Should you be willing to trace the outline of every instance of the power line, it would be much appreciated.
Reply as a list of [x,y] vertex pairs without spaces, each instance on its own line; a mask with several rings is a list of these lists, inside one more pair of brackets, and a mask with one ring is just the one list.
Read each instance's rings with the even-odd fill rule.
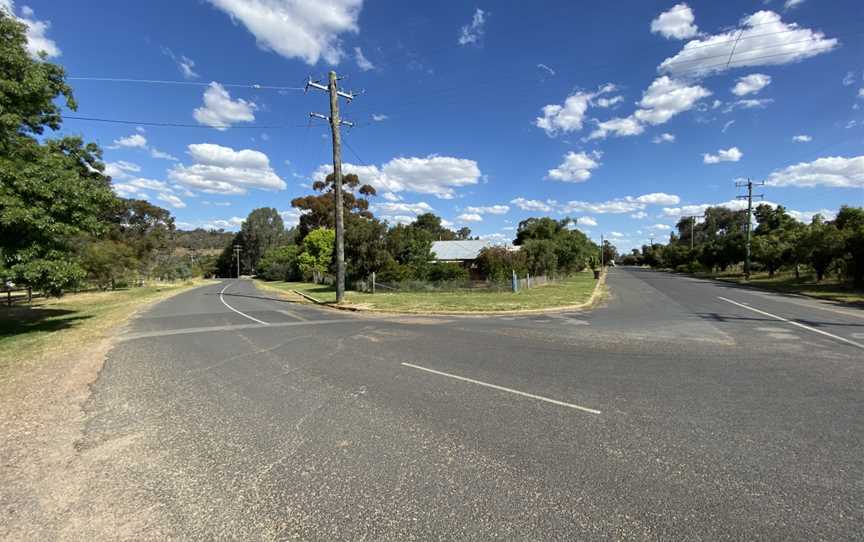
[[[93,122],[109,123],[127,125],[134,125],[160,127],[185,128],[216,129],[217,128],[208,125],[166,122],[139,121],[135,120],[113,119],[65,115],[64,114],[63,119],[75,120]],[[294,128],[304,128],[308,125],[301,124],[296,125],[254,125],[220,126],[217,129],[271,129]]]
[[[140,79],[128,78],[104,77],[91,77],[76,76],[67,78],[67,80],[127,83],[154,84],[197,86],[210,86],[211,83],[193,81]],[[245,88],[250,89],[303,91],[304,87],[297,87],[266,85],[251,83],[217,83],[226,88]]]

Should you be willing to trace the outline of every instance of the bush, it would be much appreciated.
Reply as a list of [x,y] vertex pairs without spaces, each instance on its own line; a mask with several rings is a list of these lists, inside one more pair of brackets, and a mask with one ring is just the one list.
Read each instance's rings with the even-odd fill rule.
[[429,268],[428,277],[429,281],[438,282],[464,281],[469,278],[469,272],[457,263],[447,262],[445,263],[438,263],[433,265]]
[[275,247],[267,250],[259,262],[258,269],[260,276],[266,280],[271,281],[288,281],[300,279],[300,271],[298,265],[298,247],[295,245],[287,245],[285,246]]
[[511,280],[513,270],[520,276],[524,276],[527,270],[525,255],[522,251],[513,251],[503,247],[487,247],[482,249],[475,262],[481,274],[488,280],[492,282],[503,282]]

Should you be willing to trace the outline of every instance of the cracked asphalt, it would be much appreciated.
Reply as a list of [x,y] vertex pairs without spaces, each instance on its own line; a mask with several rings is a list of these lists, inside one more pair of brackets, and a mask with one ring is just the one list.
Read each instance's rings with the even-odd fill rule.
[[609,271],[610,297],[594,311],[493,317],[399,317],[342,312],[276,300],[249,281],[228,281],[178,295],[141,315],[118,337],[85,405],[86,427],[76,453],[99,458],[86,490],[93,501],[111,498],[104,538],[215,540],[421,540],[438,539],[623,540],[860,540],[864,535],[864,348],[864,311],[798,297],[784,296],[645,270],[620,268]]

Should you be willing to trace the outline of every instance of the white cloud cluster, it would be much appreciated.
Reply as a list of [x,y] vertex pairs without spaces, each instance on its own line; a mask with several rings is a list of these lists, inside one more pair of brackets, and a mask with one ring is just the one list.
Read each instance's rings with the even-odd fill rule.
[[355,61],[358,67],[362,71],[369,71],[375,69],[375,65],[371,61],[367,59],[360,47],[354,47]]
[[[433,195],[440,199],[451,199],[455,197],[455,189],[466,186],[477,184],[482,175],[476,161],[432,154],[426,157],[402,157],[393,159],[379,167],[374,165],[363,166],[347,163],[343,164],[343,172],[357,174],[362,183],[370,184],[379,191],[395,193],[410,192]],[[319,167],[312,176],[316,180],[322,180],[332,172],[332,165],[326,164]]]
[[564,161],[556,168],[549,170],[546,177],[547,179],[565,182],[584,182],[590,178],[593,170],[600,167],[601,163],[597,160],[602,156],[600,152],[596,151],[590,154],[583,152],[576,153],[571,151],[564,156]]
[[257,108],[256,103],[242,99],[232,100],[227,90],[221,85],[215,81],[210,83],[203,96],[204,106],[194,109],[193,116],[198,122],[221,131],[225,130],[236,123],[255,121],[254,112]]
[[674,142],[676,138],[673,134],[669,133],[662,133],[652,139],[653,143],[658,144],[666,143],[670,143]]
[[483,219],[482,215],[475,213],[464,213],[457,216],[457,220],[461,222],[481,222]]
[[766,185],[777,186],[813,187],[820,186],[844,188],[864,188],[864,155],[850,158],[840,157],[830,157],[820,158],[811,162],[802,162],[771,173],[766,180]]
[[141,171],[141,167],[137,164],[120,160],[122,161],[110,162],[106,163],[105,166],[104,174],[114,179],[120,180],[130,178],[132,177],[131,173],[136,173]]
[[[579,91],[567,97],[563,104],[549,104],[542,108],[542,116],[535,119],[534,125],[544,130],[549,137],[554,137],[561,133],[575,132],[582,129],[588,108],[597,102],[593,101],[618,89],[614,84],[609,83],[601,86],[596,92]],[[610,102],[605,102],[607,107],[614,104]]]
[[634,199],[636,202],[652,205],[677,205],[680,201],[680,197],[676,195],[659,192],[657,193],[652,193],[639,196]]
[[122,148],[149,150],[152,157],[158,159],[163,159],[171,161],[177,161],[177,158],[170,154],[159,150],[149,145],[147,138],[140,133],[136,133],[131,135],[114,140],[113,144],[106,148],[114,150]]
[[194,71],[195,61],[184,55],[176,55],[170,48],[164,47],[162,48],[163,53],[174,61],[182,75],[186,79],[194,79],[200,76]]
[[[149,192],[155,192],[156,198],[174,208],[185,208],[186,204],[168,184],[158,180],[138,177],[134,177],[128,173],[141,171],[137,165],[124,162],[112,164],[121,171],[119,176],[112,178],[112,187],[118,196],[125,198],[149,199]],[[123,182],[116,182],[119,178]]]
[[644,92],[642,98],[638,104],[639,108],[630,116],[623,118],[614,118],[597,124],[597,128],[590,134],[589,139],[607,138],[610,134],[619,137],[643,134],[646,125],[658,125],[666,123],[673,117],[694,107],[699,100],[711,95],[710,91],[698,84],[673,79],[667,76],[662,76],[655,79]]
[[364,0],[208,0],[211,4],[228,14],[235,22],[239,21],[255,36],[258,46],[265,50],[271,50],[284,57],[300,59],[313,66],[322,58],[329,64],[336,65],[345,54],[341,46],[340,34],[360,32],[357,23]]
[[767,75],[759,73],[756,73],[738,78],[736,83],[730,91],[737,96],[744,96],[748,94],[755,94],[759,92],[771,83],[771,77]]
[[545,212],[551,212],[555,203],[553,199],[546,202],[519,197],[510,201],[510,203],[518,207],[522,210],[528,211]]
[[386,120],[389,119],[389,116],[385,114],[372,114],[372,120],[376,122],[381,122]]
[[482,214],[504,215],[510,211],[510,207],[508,205],[497,204],[489,206],[469,206],[465,208],[465,212],[469,213]]
[[477,44],[481,41],[485,33],[485,25],[488,14],[484,10],[477,8],[473,15],[471,23],[462,27],[459,34],[458,43],[461,45]]
[[[662,211],[663,215],[670,218],[680,218],[684,216],[703,215],[706,209],[710,207],[724,207],[734,211],[740,211],[748,209],[746,200],[738,199],[734,199],[723,202],[713,203],[693,204],[670,208],[664,208]],[[809,223],[814,215],[819,214],[829,220],[834,218],[834,212],[826,209],[815,211],[799,211],[790,209],[786,209],[789,215],[799,221]],[[777,203],[765,200],[758,203],[767,205],[773,208],[777,207]]]
[[591,227],[595,227],[598,226],[598,222],[592,217],[588,216],[577,217],[577,225],[583,225]]
[[404,202],[389,202],[387,203],[380,203],[372,205],[373,211],[383,214],[391,215],[396,214],[410,214],[417,215],[435,211],[430,205],[425,202],[410,203]]
[[693,11],[686,3],[681,3],[674,6],[661,14],[651,22],[651,32],[659,34],[668,39],[686,39],[698,35],[698,27],[694,24],[695,18]]
[[718,150],[717,154],[711,154],[707,153],[703,154],[703,163],[708,164],[716,164],[722,162],[738,162],[743,157],[743,153],[736,147],[730,147],[732,148]]
[[53,40],[47,37],[47,32],[51,25],[50,21],[45,21],[36,19],[34,10],[28,6],[22,6],[20,17],[15,16],[15,8],[13,0],[0,0],[0,11],[4,11],[21,23],[25,25],[27,42],[26,47],[29,54],[35,58],[40,58],[40,54],[44,53],[47,58],[53,58],[61,55],[61,50]]
[[246,149],[237,151],[231,148],[209,143],[188,145],[188,153],[195,163],[189,167],[180,163],[167,172],[171,179],[188,188],[208,193],[225,194],[245,194],[250,187],[266,190],[282,190],[286,188],[286,184],[275,172],[270,165],[268,156],[262,152]]
[[804,3],[805,0],[786,0],[784,4],[784,9],[787,10],[795,8],[799,6]]
[[668,73],[674,76],[685,74],[696,76],[718,73],[739,67],[773,65],[781,65],[801,60],[827,52],[835,48],[839,43],[837,39],[825,37],[824,33],[800,27],[795,23],[784,23],[780,15],[772,11],[762,10],[743,18],[740,23],[741,27],[687,42],[679,53],[664,60],[658,68],[661,73]]
[[809,135],[803,134],[799,135],[796,135],[791,139],[795,142],[800,142],[802,143],[811,142],[813,138]]

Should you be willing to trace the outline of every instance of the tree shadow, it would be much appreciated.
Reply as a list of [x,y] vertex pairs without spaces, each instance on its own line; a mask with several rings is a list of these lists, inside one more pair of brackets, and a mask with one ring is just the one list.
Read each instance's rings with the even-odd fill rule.
[[65,309],[45,308],[14,307],[0,309],[0,338],[36,332],[52,332],[76,326],[82,321],[90,318],[90,315],[80,315],[77,311]]

